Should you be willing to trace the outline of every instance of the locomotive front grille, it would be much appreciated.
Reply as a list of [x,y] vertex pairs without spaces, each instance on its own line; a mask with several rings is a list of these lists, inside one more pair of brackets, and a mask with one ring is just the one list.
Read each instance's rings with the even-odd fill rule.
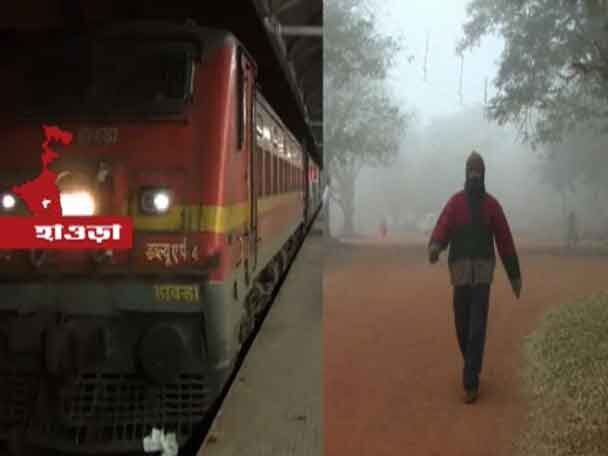
[[167,432],[175,432],[179,442],[183,443],[191,434],[195,425],[202,419],[212,402],[211,388],[205,376],[197,374],[181,374],[175,383],[159,385],[150,384],[136,374],[87,373],[80,375],[74,383],[60,391],[57,412],[57,419],[41,420],[30,427],[27,439],[42,446],[50,446],[59,449],[81,447],[85,450],[89,445],[106,450],[117,448],[141,448],[143,438],[151,433],[154,427],[163,429]]
[[31,414],[38,390],[40,381],[38,372],[19,369],[6,365],[0,367],[0,440],[4,440],[8,437],[8,433],[14,428],[23,428],[26,424]]

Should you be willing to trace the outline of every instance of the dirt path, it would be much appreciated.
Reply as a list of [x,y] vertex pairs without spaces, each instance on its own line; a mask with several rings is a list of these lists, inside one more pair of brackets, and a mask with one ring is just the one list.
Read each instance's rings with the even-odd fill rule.
[[512,456],[511,442],[516,438],[525,413],[525,402],[521,396],[518,369],[521,364],[521,343],[546,308],[608,287],[608,258],[582,258],[520,253],[524,283],[522,300],[517,301],[513,296],[499,261],[492,291],[487,342],[479,401],[470,407],[460,401],[462,359],[457,347],[445,253],[437,266],[428,265],[423,247],[391,245],[390,240],[374,245],[327,246],[324,277],[324,351],[325,456],[417,456]]

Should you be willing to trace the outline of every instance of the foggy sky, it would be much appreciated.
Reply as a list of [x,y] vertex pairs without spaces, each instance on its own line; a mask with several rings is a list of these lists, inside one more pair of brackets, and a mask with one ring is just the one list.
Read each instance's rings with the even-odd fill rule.
[[[431,116],[450,113],[460,110],[458,92],[460,73],[460,62],[455,53],[456,42],[462,37],[462,26],[466,18],[466,6],[469,0],[434,0],[414,1],[392,0],[369,0],[375,7],[378,31],[384,34],[393,36],[400,35],[404,37],[405,49],[396,60],[389,78],[397,99],[404,102],[410,108],[415,108],[421,122],[426,124]],[[488,77],[488,100],[495,92],[492,82],[497,72],[497,63],[504,45],[501,37],[489,36],[482,41],[480,47],[465,53],[463,71],[463,99],[465,106],[483,102],[484,96],[484,79]],[[427,30],[430,34],[427,67],[427,83],[424,82],[423,71]],[[407,63],[407,57],[410,53],[416,59],[411,63]]]

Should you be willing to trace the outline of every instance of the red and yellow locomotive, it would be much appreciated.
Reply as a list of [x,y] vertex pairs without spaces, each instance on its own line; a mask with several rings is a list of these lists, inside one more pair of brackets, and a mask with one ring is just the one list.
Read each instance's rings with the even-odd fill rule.
[[4,152],[0,158],[0,215],[29,215],[9,189],[39,173],[43,124],[56,124],[75,135],[72,145],[56,148],[60,156],[51,166],[57,174],[64,212],[74,215],[127,215],[132,217],[134,246],[128,251],[4,251],[0,257],[0,440],[21,432],[27,442],[47,448],[99,452],[141,449],[142,439],[155,427],[176,433],[180,442],[186,440],[224,386],[241,346],[270,300],[270,295],[321,204],[321,169],[256,89],[256,63],[232,34],[223,31],[161,22],[141,22],[109,27],[76,39],[50,38],[32,54],[24,55],[2,76],[6,90],[1,125]]

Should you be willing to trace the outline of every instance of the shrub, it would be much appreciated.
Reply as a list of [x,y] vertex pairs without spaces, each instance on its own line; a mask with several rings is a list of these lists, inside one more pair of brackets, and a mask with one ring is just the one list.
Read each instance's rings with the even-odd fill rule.
[[561,306],[547,313],[537,328],[526,340],[524,346],[525,361],[524,378],[525,391],[530,403],[530,410],[525,431],[517,446],[520,454],[539,456],[591,456],[608,455],[608,294],[598,294],[574,303]]

